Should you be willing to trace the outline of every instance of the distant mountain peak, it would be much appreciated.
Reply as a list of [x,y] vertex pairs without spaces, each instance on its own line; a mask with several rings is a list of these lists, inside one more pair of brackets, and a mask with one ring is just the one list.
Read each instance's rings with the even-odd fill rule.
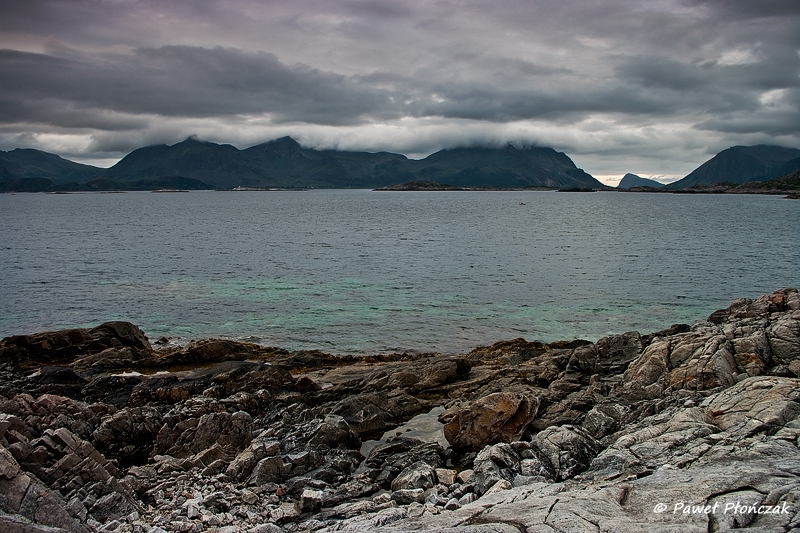
[[188,136],[185,140],[177,144],[212,144],[208,141],[201,140],[197,134],[193,134]]
[[297,146],[301,146],[295,139],[290,136],[284,136],[268,142],[266,144],[288,145]]
[[623,189],[638,187],[651,187],[660,188],[665,185],[657,181],[641,177],[635,174],[627,173],[622,179],[616,188]]
[[749,146],[733,146],[720,152],[682,179],[669,185],[673,189],[681,189],[699,185],[711,185],[721,182],[730,182],[740,184],[752,181],[767,181],[773,179],[797,169],[800,164],[800,149],[771,145],[763,145]]

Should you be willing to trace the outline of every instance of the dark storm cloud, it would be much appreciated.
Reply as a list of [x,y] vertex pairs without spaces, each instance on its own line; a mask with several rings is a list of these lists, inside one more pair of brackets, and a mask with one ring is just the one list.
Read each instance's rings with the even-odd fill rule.
[[[361,85],[344,76],[319,70],[305,65],[284,65],[272,54],[217,48],[212,49],[184,46],[166,46],[156,49],[139,49],[130,55],[105,55],[80,61],[10,50],[0,50],[0,88],[5,100],[18,105],[17,119],[40,122],[46,109],[36,110],[39,104],[50,102],[65,102],[83,108],[92,115],[107,109],[134,114],[151,114],[167,116],[210,117],[232,114],[273,113],[278,120],[294,120],[327,124],[351,123],[363,115],[391,107],[386,92]],[[19,116],[27,110],[31,117]]]
[[600,172],[638,171],[631,168],[609,169],[607,163],[627,149],[634,160],[664,161],[676,173],[692,170],[704,157],[730,145],[763,142],[800,145],[800,4],[796,1],[607,0],[521,1],[436,0],[425,2],[394,0],[211,1],[8,0],[0,14],[0,148],[8,148],[19,138],[41,143],[47,132],[74,137],[71,147],[82,143],[86,150],[125,150],[137,143],[175,141],[197,131],[215,141],[247,143],[289,133],[319,145],[413,151],[421,154],[465,142],[534,141],[582,156]]
[[[135,120],[110,120],[105,111],[178,117],[212,117],[239,114],[270,113],[275,121],[340,125],[410,116],[438,116],[497,121],[556,116],[564,112],[608,109],[608,96],[601,90],[591,102],[584,94],[550,94],[535,89],[505,89],[493,83],[471,80],[438,83],[380,72],[362,76],[345,76],[301,64],[285,65],[275,55],[217,47],[212,49],[186,46],[137,49],[130,55],[101,55],[77,59],[0,49],[0,89],[3,95],[0,105],[5,119],[17,122],[46,123],[47,119],[59,126],[94,127],[101,129],[128,129],[140,126]],[[503,58],[493,63],[494,78],[530,76],[535,81],[549,76],[571,74],[570,70],[537,65],[531,62]],[[76,108],[83,116],[75,117]]]

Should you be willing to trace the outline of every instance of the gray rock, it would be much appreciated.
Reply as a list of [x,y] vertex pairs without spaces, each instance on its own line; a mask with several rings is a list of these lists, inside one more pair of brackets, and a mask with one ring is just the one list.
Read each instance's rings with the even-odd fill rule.
[[425,499],[425,491],[420,488],[416,488],[412,489],[402,489],[394,491],[391,493],[392,500],[401,505],[406,505],[413,502],[424,503]]
[[[585,430],[579,426],[566,425],[559,427],[552,427],[538,433],[532,442],[532,446],[540,452],[540,456],[551,466],[555,481],[559,481],[570,478],[587,469],[591,462],[601,449],[600,444]],[[544,471],[540,473],[531,473],[526,475],[544,475]]]
[[485,447],[476,457],[474,461],[474,475],[476,486],[476,493],[482,494],[497,482],[501,480],[512,480],[520,471],[520,456],[516,453],[511,445],[506,443],[501,443]]
[[452,498],[448,500],[444,506],[444,509],[449,511],[453,511],[460,508],[462,506],[457,498]]
[[323,503],[323,491],[304,489],[301,495],[299,504],[301,511],[306,512],[311,511],[315,511],[322,507]]
[[429,464],[419,461],[412,464],[406,468],[392,481],[391,486],[392,491],[396,491],[406,489],[431,489],[436,483],[436,471]]

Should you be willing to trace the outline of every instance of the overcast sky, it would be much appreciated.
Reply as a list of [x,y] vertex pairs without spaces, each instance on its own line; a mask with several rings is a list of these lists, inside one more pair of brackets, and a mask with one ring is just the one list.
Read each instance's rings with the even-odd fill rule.
[[682,1],[565,0],[553,1],[300,0],[280,1],[232,0],[0,0],[0,150],[31,146],[77,161],[109,166],[134,148],[151,144],[179,142],[190,135],[243,148],[288,134],[307,146],[402,153],[418,159],[442,148],[472,144],[533,143],[563,151],[594,177],[613,184],[626,172],[668,181],[684,176],[719,151],[735,144],[776,144],[800,148],[800,2],[796,0]]

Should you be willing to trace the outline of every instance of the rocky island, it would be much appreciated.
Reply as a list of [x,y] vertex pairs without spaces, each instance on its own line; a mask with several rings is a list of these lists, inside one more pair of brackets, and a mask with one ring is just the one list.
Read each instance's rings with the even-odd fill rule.
[[598,340],[545,343],[517,339],[480,347],[462,355],[408,354],[368,357],[338,356],[316,351],[289,351],[216,338],[179,347],[152,345],[138,326],[114,321],[96,327],[9,337],[0,341],[0,531],[25,533],[114,531],[143,533],[210,531],[233,533],[411,531],[521,533],[529,532],[664,531],[798,531],[800,519],[800,295],[795,289],[783,289],[755,300],[739,299],[694,325],[677,325],[655,333],[630,332]]

